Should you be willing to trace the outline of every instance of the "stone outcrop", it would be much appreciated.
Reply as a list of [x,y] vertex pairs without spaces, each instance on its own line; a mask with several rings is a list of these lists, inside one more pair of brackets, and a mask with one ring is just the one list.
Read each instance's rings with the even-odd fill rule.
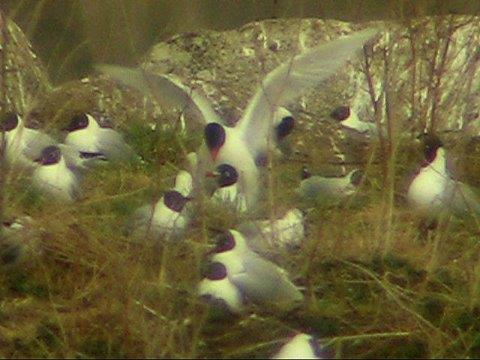
[[[155,45],[145,58],[141,67],[156,73],[176,74],[187,85],[201,90],[211,100],[219,114],[231,124],[236,122],[265,75],[277,66],[303,50],[367,27],[379,27],[381,36],[361,54],[327,81],[316,88],[305,91],[298,100],[288,106],[298,120],[298,127],[290,140],[299,160],[310,163],[327,174],[345,173],[351,167],[365,162],[370,148],[369,141],[359,141],[345,134],[340,125],[329,117],[331,112],[337,106],[348,105],[358,113],[361,120],[381,123],[387,128],[385,139],[379,140],[383,151],[388,151],[390,140],[412,139],[422,131],[432,129],[443,134],[448,141],[466,140],[464,135],[478,136],[480,85],[478,67],[480,60],[480,23],[478,17],[460,16],[415,19],[407,24],[372,23],[353,24],[330,20],[308,19],[281,19],[250,23],[237,30],[221,32],[202,30],[195,33],[181,34]],[[122,127],[139,120],[174,124],[179,116],[170,109],[158,109],[132,89],[114,83],[103,76],[93,76],[80,81],[67,83],[48,93],[38,102],[35,111],[49,124],[65,123],[73,112],[95,110],[106,112]],[[8,99],[14,109],[26,110],[32,94],[19,101],[15,95],[22,92],[12,86],[37,89],[31,94],[47,91],[48,82],[33,53],[27,48],[33,65],[17,67],[17,76],[22,75],[21,82],[12,82]],[[12,33],[20,33],[16,26],[11,25]],[[25,43],[23,35],[15,35]]]

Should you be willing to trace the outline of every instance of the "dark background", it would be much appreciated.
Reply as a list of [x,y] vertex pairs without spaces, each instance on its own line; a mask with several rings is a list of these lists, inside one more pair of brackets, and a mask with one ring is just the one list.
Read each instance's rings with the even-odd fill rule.
[[31,40],[35,50],[47,66],[51,79],[57,83],[70,79],[80,78],[90,72],[92,64],[97,62],[136,65],[153,44],[173,34],[205,28],[218,30],[235,28],[251,21],[271,18],[306,17],[332,18],[347,21],[361,22],[372,20],[387,20],[404,21],[418,16],[452,14],[480,14],[480,1],[451,0],[421,0],[417,1],[383,0],[198,0],[0,0],[1,8],[17,22]]

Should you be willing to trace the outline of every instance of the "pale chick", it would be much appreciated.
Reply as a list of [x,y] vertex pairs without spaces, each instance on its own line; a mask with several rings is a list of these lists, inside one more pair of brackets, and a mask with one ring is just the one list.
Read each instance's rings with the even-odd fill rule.
[[480,200],[477,194],[469,187],[465,184],[451,178],[447,168],[446,152],[441,141],[437,136],[431,135],[424,135],[424,153],[425,159],[418,173],[413,179],[408,189],[407,198],[411,206],[427,218],[433,219],[439,216],[443,210],[462,216],[468,214],[480,214]]
[[261,190],[259,169],[257,167],[257,159],[262,157],[269,144],[274,144],[274,114],[277,109],[295,101],[304,91],[317,85],[331,76],[361,49],[365,43],[376,35],[377,30],[367,29],[315,47],[295,56],[268,73],[251,98],[241,118],[234,127],[230,127],[217,114],[208,100],[198,91],[188,88],[176,78],[169,75],[157,75],[141,70],[126,69],[112,66],[101,66],[101,70],[116,79],[136,88],[168,105],[184,109],[204,125],[204,142],[198,152],[199,157],[197,180],[203,189],[205,173],[214,170],[219,164],[229,164],[238,171],[240,188],[246,198],[247,207],[250,211],[258,206]]
[[281,348],[271,359],[321,359],[322,357],[321,350],[317,340],[310,335],[303,333],[301,333],[296,335],[285,344]]
[[4,147],[6,156],[7,163],[11,165],[17,165],[21,167],[30,168],[35,166],[34,161],[40,157],[43,149],[48,146],[55,145],[56,142],[48,135],[37,129],[27,127],[23,119],[17,113],[6,113],[2,119],[0,127],[0,147]]
[[218,237],[211,261],[217,261],[223,263],[226,267],[229,280],[237,287],[245,298],[255,303],[266,306],[271,306],[281,309],[290,309],[298,305],[303,299],[303,295],[295,285],[290,280],[286,271],[268,260],[263,258],[249,248],[243,236],[238,231],[230,230]]
[[53,145],[45,148],[42,152],[40,158],[35,161],[40,164],[34,171],[32,177],[33,185],[43,193],[59,201],[66,202],[72,202],[80,196],[80,184],[79,175],[76,169],[68,166],[58,146]]
[[213,306],[227,309],[234,314],[241,314],[245,310],[241,293],[229,279],[226,266],[219,261],[209,262],[208,268],[198,286],[198,294]]

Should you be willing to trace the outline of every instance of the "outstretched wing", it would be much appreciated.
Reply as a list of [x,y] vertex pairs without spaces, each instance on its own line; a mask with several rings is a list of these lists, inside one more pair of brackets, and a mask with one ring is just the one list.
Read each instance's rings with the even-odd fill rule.
[[197,121],[204,125],[210,122],[216,122],[223,123],[214,110],[209,100],[197,90],[194,90],[184,85],[178,77],[172,74],[163,74],[159,75],[142,69],[136,69],[112,65],[97,65],[96,68],[103,73],[124,84],[135,88],[146,95],[150,96],[162,106],[167,108],[172,107],[178,108],[185,111]]
[[244,114],[238,125],[241,129],[252,152],[256,154],[262,146],[268,134],[269,125],[275,110],[278,106],[286,106],[300,96],[303,90],[316,85],[331,76],[338,69],[370,39],[378,32],[374,29],[367,29],[313,48],[280,65],[268,74],[250,101]]
[[105,155],[106,158],[113,161],[132,161],[139,160],[139,158],[134,151],[124,140],[121,134],[116,131],[112,129],[105,129],[101,128],[101,134],[98,138],[98,144],[99,152]]

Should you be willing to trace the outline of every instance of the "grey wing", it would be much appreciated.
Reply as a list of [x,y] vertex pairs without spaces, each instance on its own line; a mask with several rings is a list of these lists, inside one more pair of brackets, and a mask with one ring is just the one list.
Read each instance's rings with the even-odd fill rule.
[[147,203],[136,210],[133,214],[128,221],[126,225],[126,230],[127,234],[134,234],[138,236],[147,236],[150,232],[154,230],[153,218],[156,207],[157,206],[151,203]]
[[333,183],[328,179],[318,176],[314,176],[310,178],[303,181],[297,191],[299,195],[306,198],[313,199],[319,197],[327,199],[332,199],[335,193]]
[[116,80],[135,88],[144,94],[150,96],[162,106],[166,108],[173,107],[184,110],[202,125],[212,122],[223,123],[214,110],[211,104],[208,100],[200,91],[189,88],[181,82],[179,78],[172,74],[164,74],[160,75],[141,69],[133,69],[119,66],[109,65],[96,65],[97,69]]
[[123,137],[119,133],[112,129],[101,129],[102,133],[98,140],[98,146],[101,153],[105,155],[107,159],[114,161],[132,161],[140,158],[135,154],[135,153],[131,147],[124,141]]
[[25,147],[23,150],[23,154],[28,158],[32,160],[37,160],[41,155],[43,149],[47,147],[52,145],[56,145],[56,141],[53,138],[46,134],[36,130],[24,129],[29,130],[28,137],[25,142]]
[[378,31],[374,29],[367,29],[318,46],[296,56],[292,59],[282,64],[268,74],[250,101],[238,125],[242,130],[252,151],[258,152],[264,142],[265,137],[269,136],[270,119],[274,120],[272,112],[279,106],[286,106],[301,95],[303,91],[318,84],[332,75],[350,58],[357,52],[362,49],[363,45],[375,35]]
[[77,199],[81,198],[82,194],[80,183],[81,179],[81,174],[76,169],[74,170],[70,170],[74,173],[75,177],[74,183],[72,185],[70,191],[70,195],[73,199]]
[[272,249],[267,240],[262,233],[259,225],[253,221],[247,221],[237,226],[237,230],[244,236],[248,246],[251,250],[263,256],[269,257],[272,253]]
[[269,261],[263,259],[259,256],[254,254],[245,256],[243,260],[246,271],[233,275],[231,280],[240,290],[243,294],[255,302],[271,304],[284,308],[289,308],[303,300],[303,295],[295,285],[289,280],[285,271]]

